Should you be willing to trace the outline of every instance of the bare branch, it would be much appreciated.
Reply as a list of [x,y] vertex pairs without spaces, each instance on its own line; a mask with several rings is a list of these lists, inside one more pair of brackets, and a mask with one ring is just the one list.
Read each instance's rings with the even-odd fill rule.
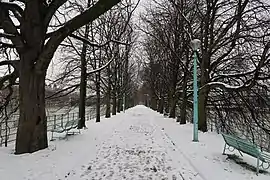
[[67,22],[64,26],[53,33],[51,37],[46,44],[44,50],[40,56],[40,58],[35,67],[37,71],[41,71],[45,69],[47,69],[54,54],[54,53],[60,44],[66,37],[70,35],[76,30],[86,24],[93,21],[110,9],[115,5],[121,1],[119,0],[109,0],[111,1],[103,0],[99,0],[97,3],[84,12],[82,14],[78,15],[71,20]]

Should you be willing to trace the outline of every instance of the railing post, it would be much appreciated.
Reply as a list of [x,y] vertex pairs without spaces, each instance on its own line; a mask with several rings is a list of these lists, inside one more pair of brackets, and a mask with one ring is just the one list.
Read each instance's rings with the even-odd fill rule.
[[54,123],[53,121],[54,125],[53,123],[53,129],[56,129],[56,115],[54,115]]
[[92,112],[90,108],[89,113],[89,119],[92,120]]
[[211,125],[211,132],[213,132],[213,121],[211,117],[210,121]]
[[5,147],[7,147],[8,139],[8,120],[6,117],[5,124]]
[[61,114],[61,127],[63,127],[63,118],[64,114]]

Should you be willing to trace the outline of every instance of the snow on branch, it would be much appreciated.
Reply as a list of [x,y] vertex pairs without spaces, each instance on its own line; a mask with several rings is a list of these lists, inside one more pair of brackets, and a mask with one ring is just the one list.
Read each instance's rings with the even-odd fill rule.
[[114,59],[114,55],[105,65],[99,68],[93,70],[87,73],[87,77],[88,76],[91,74],[101,71],[110,65],[111,61],[112,63]]
[[18,12],[20,16],[22,15],[24,10],[17,4],[15,3],[8,2],[4,2],[0,1],[0,6],[5,9],[12,11],[14,14],[18,14]]
[[89,39],[75,35],[76,34],[72,34],[69,36],[75,39],[79,40],[88,45],[93,47],[97,47],[100,48],[105,46],[109,44],[111,42],[109,41],[103,44],[99,44],[89,41]]
[[15,48],[15,45],[7,43],[1,42],[0,43],[0,48]]
[[120,2],[120,0],[109,0],[111,1],[103,0],[99,0],[99,1],[89,8],[82,13],[76,16],[70,20],[65,23],[62,27],[52,33],[44,48],[44,51],[41,53],[40,58],[41,60],[35,65],[36,69],[40,70],[48,67],[55,52],[58,47],[62,42],[65,38],[69,36],[75,31],[86,24],[92,22],[98,18],[114,6]]
[[0,33],[0,37],[3,37],[9,39],[15,37],[15,35],[6,33]]
[[211,86],[211,88],[219,87],[224,89],[231,90],[243,90],[250,87],[254,84],[254,81],[250,80],[245,83],[241,85],[237,86],[230,85],[222,82],[211,82],[206,84],[200,88],[200,90],[208,86]]
[[87,44],[88,45],[95,47],[96,47],[100,48],[105,46],[109,44],[111,42],[123,45],[125,45],[129,46],[131,44],[129,43],[125,43],[120,41],[114,40],[110,40],[103,44],[98,44],[90,41],[86,38],[78,36],[74,34],[72,34],[69,36],[75,39],[79,40]]

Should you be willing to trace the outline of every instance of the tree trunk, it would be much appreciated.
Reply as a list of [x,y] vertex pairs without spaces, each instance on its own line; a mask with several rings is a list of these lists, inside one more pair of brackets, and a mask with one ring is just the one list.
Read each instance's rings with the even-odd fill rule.
[[81,59],[81,73],[80,90],[80,94],[79,111],[79,116],[78,129],[82,129],[82,128],[86,127],[85,122],[85,110],[86,94],[86,88],[87,84],[86,79],[86,64],[85,55],[84,58]]
[[[113,104],[112,111],[112,115],[116,115],[117,103],[116,92],[114,89],[113,94]],[[114,86],[114,88],[115,88],[115,87]]]
[[208,70],[210,65],[210,60],[209,55],[207,51],[203,51],[201,66],[201,72],[200,83],[200,87],[203,87],[198,93],[198,113],[199,117],[198,122],[198,129],[204,132],[207,132],[207,111],[207,103],[209,91],[209,87],[205,87],[204,86],[208,82],[209,78]]
[[106,96],[106,111],[105,118],[110,118],[111,116],[111,111],[110,96],[110,89],[108,89]]
[[17,132],[16,143],[15,154],[30,153],[43,149],[48,148],[47,135],[47,124],[45,106],[45,79],[46,73],[44,72],[39,74],[35,72],[29,64],[25,64],[21,63],[19,90],[20,98],[20,114],[18,127]]
[[181,106],[180,113],[180,124],[186,124],[186,111],[187,101],[186,92],[184,92],[183,99]]
[[122,97],[118,97],[117,106],[117,111],[119,114],[122,110]]
[[159,101],[159,105],[158,110],[159,113],[163,114],[164,108],[164,99],[163,95],[160,96],[162,96]]
[[208,128],[207,130],[207,106],[208,92],[205,90],[201,90],[199,93],[199,101],[198,110],[199,116],[198,129],[204,132],[207,132]]
[[110,118],[111,116],[111,102],[110,104],[111,98],[111,87],[110,72],[110,66],[108,66],[107,71],[108,77],[109,77],[107,90],[106,99],[106,113],[105,118]]
[[123,96],[122,98],[123,92],[123,69],[120,65],[119,68],[117,70],[118,75],[119,79],[119,81],[117,81],[117,86],[116,84],[117,90],[117,111],[119,114],[122,110]]
[[175,95],[171,101],[171,106],[170,104],[171,109],[170,107],[170,113],[169,117],[171,118],[175,118],[176,114],[175,116],[176,112],[176,105],[178,97],[176,96]]
[[96,122],[100,122],[100,105],[101,107],[100,102],[100,72],[97,72],[96,75],[96,95],[97,99],[96,104]]
[[157,110],[157,100],[155,95],[152,95],[151,98],[151,109],[156,110]]
[[167,116],[169,113],[169,107],[170,109],[169,105],[169,101],[168,94],[166,100],[164,100],[165,107],[164,111],[166,112],[164,112]]
[[183,89],[182,96],[182,102],[180,108],[180,124],[186,124],[186,115],[187,99],[188,101],[187,96],[187,85],[188,77],[187,72],[185,72],[183,85],[182,88]]
[[[81,55],[81,71],[80,88],[80,94],[79,111],[79,116],[78,129],[82,129],[82,128],[86,127],[85,122],[85,108],[86,96],[87,78],[87,66],[86,57],[87,45],[88,44],[84,43],[83,44]],[[87,40],[89,33],[89,25],[86,25],[85,34],[84,36]],[[88,7],[91,6],[89,5],[90,1],[88,1]]]
[[112,115],[116,115],[117,107],[117,67],[115,64],[114,71],[114,76],[113,74],[114,79],[113,90],[113,104],[112,111]]

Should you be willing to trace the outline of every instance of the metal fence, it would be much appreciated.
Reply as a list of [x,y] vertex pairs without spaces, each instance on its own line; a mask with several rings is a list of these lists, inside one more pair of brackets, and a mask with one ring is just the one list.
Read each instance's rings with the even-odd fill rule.
[[[13,114],[8,120],[4,122],[0,122],[0,147],[4,145],[6,146],[10,143],[12,143],[16,141],[16,137],[18,124],[19,116],[18,114]],[[77,112],[66,112],[68,113],[56,114],[47,116],[47,131],[49,132],[57,125],[62,125],[66,123],[68,121],[75,120],[79,118],[79,113]],[[96,116],[96,108],[92,107],[86,111],[86,121],[88,121],[95,118]],[[101,106],[101,112],[100,110],[101,116],[104,116],[106,111],[105,110],[105,106]]]

